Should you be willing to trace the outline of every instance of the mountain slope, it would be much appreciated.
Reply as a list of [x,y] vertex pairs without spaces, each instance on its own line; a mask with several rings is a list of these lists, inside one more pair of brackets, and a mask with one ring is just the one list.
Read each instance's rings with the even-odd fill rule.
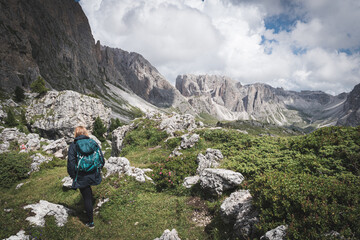
[[343,106],[343,113],[340,119],[338,120],[337,125],[348,126],[355,126],[359,125],[360,121],[360,84],[359,84],[354,87],[354,88],[349,94]]

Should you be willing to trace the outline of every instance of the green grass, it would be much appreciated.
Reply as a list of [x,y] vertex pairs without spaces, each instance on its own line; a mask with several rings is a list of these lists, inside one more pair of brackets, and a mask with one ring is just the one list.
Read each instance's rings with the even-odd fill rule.
[[[151,168],[155,171],[147,174],[154,179],[155,185],[149,182],[140,183],[129,177],[113,175],[106,179],[98,186],[92,187],[96,204],[99,199],[109,197],[110,201],[104,204],[95,218],[96,229],[88,230],[83,223],[86,217],[83,212],[83,204],[79,191],[63,191],[61,179],[67,175],[64,161],[59,159],[41,166],[41,170],[22,180],[25,184],[19,190],[15,190],[17,180],[8,188],[1,188],[0,209],[10,208],[14,209],[10,214],[0,210],[0,239],[8,237],[23,229],[34,237],[45,239],[153,239],[160,236],[165,229],[176,228],[181,239],[226,239],[231,236],[232,226],[221,221],[219,210],[221,203],[231,192],[226,192],[223,196],[210,200],[196,187],[187,191],[181,186],[183,178],[195,173],[197,166],[195,162],[198,153],[204,153],[208,147],[220,149],[225,157],[219,168],[230,169],[241,173],[246,177],[240,189],[249,189],[254,198],[253,202],[259,213],[260,223],[256,226],[259,237],[267,231],[284,223],[289,224],[288,239],[322,239],[324,233],[334,230],[351,239],[359,239],[360,199],[360,127],[332,127],[320,129],[310,134],[294,136],[258,136],[259,132],[248,129],[249,134],[243,134],[234,129],[213,130],[205,129],[195,131],[200,135],[200,141],[191,149],[181,150],[182,156],[172,158],[168,157],[174,148],[180,144],[180,136],[164,142],[168,135],[158,129],[158,123],[146,119],[136,121],[137,127],[125,137],[123,150],[121,156],[128,158],[132,166]],[[36,203],[41,199],[64,205],[75,211],[65,226],[60,228],[56,227],[52,217],[48,218],[44,228],[31,227],[25,219],[31,213],[22,207],[26,205]],[[215,217],[208,227],[197,227],[190,219],[195,207],[187,204],[190,197],[205,197],[201,200]],[[271,128],[265,125],[265,132]]]
[[[91,230],[84,226],[85,216],[83,212],[83,203],[79,191],[70,190],[66,191],[62,190],[61,179],[67,175],[65,167],[56,167],[33,174],[19,190],[15,190],[15,185],[10,189],[1,189],[0,205],[1,209],[9,208],[14,209],[10,214],[0,210],[1,225],[0,238],[5,238],[15,234],[21,229],[25,229],[28,235],[31,231],[31,236],[46,239],[99,239],[99,237],[103,239],[153,239],[160,236],[165,229],[176,228],[182,238],[195,239],[205,239],[203,228],[197,227],[189,219],[193,210],[186,202],[188,197],[184,196],[174,196],[167,193],[157,193],[154,185],[150,183],[140,183],[131,178],[112,176],[104,180],[101,185],[93,187],[93,193],[96,201],[102,197],[110,197],[110,201],[104,204],[99,214],[95,216],[96,229]],[[47,218],[45,228],[31,227],[25,219],[30,214],[29,210],[23,210],[24,205],[36,203],[42,199],[54,203],[61,204],[76,211],[69,217],[68,222],[64,227],[57,227],[52,217]]]

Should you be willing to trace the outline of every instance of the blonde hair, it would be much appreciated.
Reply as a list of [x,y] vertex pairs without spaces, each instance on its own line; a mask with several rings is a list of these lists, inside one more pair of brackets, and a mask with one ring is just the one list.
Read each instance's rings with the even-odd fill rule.
[[75,128],[74,132],[74,136],[75,138],[81,135],[89,136],[89,134],[87,130],[84,126],[79,126]]

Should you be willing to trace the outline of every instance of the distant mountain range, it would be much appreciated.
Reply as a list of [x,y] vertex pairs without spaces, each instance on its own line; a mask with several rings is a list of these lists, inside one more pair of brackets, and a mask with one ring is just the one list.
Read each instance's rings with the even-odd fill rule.
[[356,86],[352,92],[334,96],[318,91],[306,91],[298,92],[288,91],[263,84],[242,85],[227,77],[202,75],[179,75],[176,81],[176,88],[172,85],[144,58],[139,54],[103,46],[99,42],[95,43],[88,21],[79,4],[72,0],[30,0],[26,1],[18,0],[10,1],[0,0],[1,7],[0,16],[0,86],[3,91],[11,93],[17,85],[28,89],[32,81],[41,76],[45,79],[49,87],[58,90],[71,89],[82,93],[95,94],[102,98],[108,106],[112,107],[115,116],[127,121],[134,117],[134,111],[140,110],[145,111],[157,110],[164,111],[178,110],[183,113],[210,115],[220,120],[253,119],[283,125],[311,126],[316,127],[331,125],[346,125],[355,126],[360,124],[360,112],[359,108],[360,84]]

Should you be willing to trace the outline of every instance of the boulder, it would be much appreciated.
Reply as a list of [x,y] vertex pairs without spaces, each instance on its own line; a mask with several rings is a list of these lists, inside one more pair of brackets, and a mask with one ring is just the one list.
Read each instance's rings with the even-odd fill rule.
[[45,223],[45,221],[44,217],[47,216],[54,216],[55,218],[56,224],[60,227],[65,225],[67,221],[68,216],[71,211],[71,210],[63,206],[58,204],[54,204],[44,200],[40,200],[39,203],[33,204],[28,205],[23,208],[26,209],[33,209],[31,210],[35,215],[36,216],[31,216],[26,218],[26,220],[30,222],[30,224],[36,225],[37,226],[44,227]]
[[286,232],[288,227],[285,225],[281,225],[277,227],[276,228],[269,231],[264,235],[259,239],[261,240],[284,240],[286,236]]
[[179,156],[183,154],[180,151],[180,150],[190,148],[192,147],[199,141],[200,137],[198,134],[193,134],[190,136],[189,136],[190,134],[186,134],[182,136],[182,140],[180,146],[174,149],[170,155],[168,156],[170,157]]
[[71,189],[73,182],[72,178],[70,176],[66,176],[68,177],[64,177],[62,180],[63,186],[63,188],[67,189]]
[[39,99],[33,99],[33,100],[27,109],[26,116],[27,121],[31,124],[31,128],[39,131],[41,136],[45,136],[52,139],[60,138],[64,137],[68,140],[73,137],[74,128],[81,125],[85,127],[90,131],[92,131],[93,124],[96,118],[99,116],[106,126],[109,123],[111,110],[103,105],[100,99],[95,98],[73,91],[67,90],[62,92],[54,91],[50,91],[43,97]]
[[227,223],[233,222],[235,221],[237,216],[242,209],[245,205],[251,204],[252,197],[249,191],[247,190],[238,190],[240,191],[233,192],[229,197],[225,199],[221,205],[220,210],[221,217],[224,222]]
[[197,175],[195,176],[190,176],[185,178],[183,184],[184,187],[186,188],[190,188],[194,185],[198,183],[199,179],[199,176]]
[[153,240],[182,240],[179,237],[177,232],[176,229],[172,229],[171,231],[168,229],[166,229],[163,233],[161,237],[160,238],[156,238]]
[[7,128],[3,129],[3,130],[0,134],[0,141],[7,142],[16,141],[20,144],[25,144],[27,141],[26,134],[21,132],[16,128],[15,127],[13,128]]
[[105,166],[104,166],[107,170],[105,177],[107,177],[112,174],[117,173],[120,175],[123,174],[133,177],[138,181],[140,182],[144,182],[147,180],[152,181],[151,177],[146,176],[145,172],[148,172],[148,169],[144,170],[139,168],[131,167],[130,164],[129,160],[123,157],[110,157],[106,162]]
[[61,138],[52,142],[48,145],[44,145],[43,148],[44,151],[50,154],[54,154],[56,157],[60,158],[64,158],[67,156],[68,146],[67,142],[66,142],[65,138]]
[[101,148],[102,147],[101,142],[102,141],[99,141],[97,137],[91,134],[89,134],[89,138],[94,140],[99,146]]
[[31,169],[28,173],[28,174],[32,174],[31,173],[39,170],[40,169],[40,165],[44,162],[47,162],[52,161],[52,157],[46,157],[41,154],[41,153],[37,153],[33,155],[29,158],[32,158],[33,162],[31,164]]
[[161,130],[165,130],[169,135],[173,136],[175,132],[180,131],[184,131],[186,130],[190,132],[191,131],[197,128],[195,117],[189,114],[182,115],[176,114],[178,113],[174,113],[170,116],[163,116],[163,117],[160,124],[160,128]]
[[35,151],[39,150],[41,146],[40,142],[40,138],[38,134],[34,133],[31,133],[26,136],[26,137],[28,141],[27,141],[26,145],[26,149],[29,151]]
[[198,168],[197,169],[197,174],[201,174],[204,169],[207,168],[215,168],[219,166],[221,164],[219,163],[223,158],[223,156],[220,150],[208,148],[205,155],[199,153],[197,157]]
[[127,132],[131,131],[134,127],[134,125],[132,124],[130,125],[126,125],[119,127],[112,132],[112,151],[111,156],[116,157],[119,155],[123,147],[123,142]]
[[16,235],[11,236],[8,238],[2,239],[5,240],[29,240],[30,238],[30,236],[29,235],[25,235],[25,231],[24,230],[20,230]]
[[10,143],[6,141],[0,144],[0,153],[3,153],[9,151],[8,148],[9,150],[10,144]]
[[115,173],[122,174],[126,172],[130,169],[130,163],[128,159],[123,157],[110,157],[106,162],[106,163],[104,166],[104,167],[107,171],[105,177],[107,177],[110,175]]
[[258,223],[259,221],[258,217],[258,213],[254,207],[252,205],[252,197],[247,197],[242,204],[237,214],[235,222],[233,229],[234,231],[234,235],[236,238],[245,239],[253,239],[254,237],[254,225]]
[[190,134],[186,134],[182,136],[182,140],[180,146],[183,149],[191,148],[199,141],[200,137],[198,134],[192,134],[190,137]]
[[215,169],[207,168],[202,171],[202,172],[200,176],[200,185],[204,190],[208,190],[210,194],[215,195],[220,195],[226,190],[232,189],[241,184],[241,183],[244,179],[243,175],[240,173],[229,170],[223,169]]

